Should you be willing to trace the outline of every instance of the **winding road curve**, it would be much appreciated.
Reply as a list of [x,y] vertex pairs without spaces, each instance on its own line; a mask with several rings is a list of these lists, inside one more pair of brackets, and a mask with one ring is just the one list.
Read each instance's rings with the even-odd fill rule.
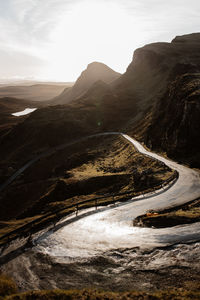
[[[156,247],[160,247],[180,243],[186,243],[200,240],[200,223],[195,223],[191,225],[178,226],[171,228],[160,229],[140,228],[132,226],[133,219],[151,209],[159,209],[179,205],[192,200],[200,196],[200,176],[198,172],[167,159],[157,154],[148,151],[138,142],[126,134],[120,133],[105,133],[100,135],[116,134],[120,134],[137,148],[137,150],[143,154],[154,158],[165,163],[169,167],[176,170],[179,174],[179,178],[173,186],[164,193],[149,197],[146,195],[145,199],[134,202],[130,200],[124,204],[117,205],[111,209],[110,208],[104,209],[98,213],[89,215],[90,210],[82,211],[78,219],[54,233],[52,233],[43,239],[37,241],[38,243],[36,250],[40,252],[46,253],[62,261],[69,259],[92,257],[101,253],[115,249],[124,249],[138,247],[145,249],[152,249]],[[84,214],[88,211],[88,216],[81,218],[81,214]],[[70,216],[65,219],[70,221]]]
[[[5,250],[5,257],[8,250],[8,260],[0,269],[14,278],[21,290],[63,288],[82,288],[94,286],[98,288],[132,290],[134,286],[139,289],[143,287],[153,289],[155,281],[163,284],[164,289],[168,289],[163,276],[165,274],[174,281],[182,279],[186,281],[190,278],[198,278],[200,253],[200,222],[189,225],[177,226],[172,228],[158,229],[132,227],[132,220],[149,209],[156,209],[179,205],[194,199],[200,196],[200,178],[199,173],[146,150],[142,145],[127,135],[120,133],[108,133],[121,135],[128,140],[142,153],[163,162],[170,167],[176,170],[179,174],[178,180],[168,188],[153,195],[148,193],[142,198],[135,199],[107,207],[100,208],[96,211],[92,209],[80,211],[78,218],[73,214],[60,221],[56,230],[45,232],[37,238],[35,237],[36,246],[31,249],[12,251],[13,248],[20,247],[20,241],[10,245],[10,249]],[[27,164],[26,168],[40,157],[44,157],[60,149],[64,149],[68,144],[63,144],[42,154]],[[167,245],[175,245],[172,247],[162,248]],[[100,135],[109,135],[105,133]]]

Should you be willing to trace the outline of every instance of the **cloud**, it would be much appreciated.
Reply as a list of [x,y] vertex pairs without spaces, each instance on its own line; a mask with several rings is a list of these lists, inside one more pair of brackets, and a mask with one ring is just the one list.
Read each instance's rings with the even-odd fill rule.
[[12,78],[16,76],[27,77],[38,76],[39,73],[40,75],[41,70],[44,66],[45,62],[39,58],[37,57],[32,56],[25,53],[11,50],[7,49],[0,49],[0,63],[1,69],[0,78]]
[[[170,0],[166,1],[156,0],[4,0],[0,1],[0,49],[2,56],[11,69],[9,61],[11,55],[6,55],[6,51],[16,57],[15,62],[13,57],[13,66],[16,66],[16,72],[20,72],[16,60],[24,61],[27,66],[28,72],[33,68],[33,71],[43,69],[43,74],[50,72],[59,72],[59,68],[62,68],[64,58],[67,77],[73,72],[68,68],[72,68],[76,63],[76,70],[74,74],[77,76],[83,66],[91,61],[89,59],[101,59],[106,63],[112,62],[111,67],[115,68],[119,71],[123,71],[127,66],[128,61],[130,61],[134,49],[147,43],[157,41],[170,41],[174,36],[198,31],[200,27],[200,21],[199,16],[200,4],[199,0],[181,1],[183,0]],[[117,9],[110,12],[110,23],[106,29],[102,25],[102,32],[100,24],[97,31],[98,37],[92,34],[94,31],[93,24],[87,28],[88,19],[86,21],[80,10],[80,20],[78,14],[73,22],[70,18],[78,6],[82,8],[85,4],[90,12],[90,3],[93,7],[95,3],[100,4],[105,6],[105,15],[110,3]],[[120,9],[124,20],[116,18],[115,11],[118,13]],[[45,71],[44,69],[47,64],[55,64],[51,71],[50,67]],[[6,64],[1,60],[2,63],[0,73],[4,72],[3,68],[6,68]],[[103,10],[100,19],[103,25],[105,21]],[[89,18],[89,13],[86,12],[86,18]],[[120,32],[114,31],[115,26]],[[81,20],[82,23],[77,24]],[[58,56],[62,53],[62,57]],[[86,45],[86,42],[91,44]]]
[[72,4],[71,0],[66,1],[62,0],[47,0],[43,1],[39,0],[7,0],[0,2],[0,39],[4,44],[13,46],[14,45],[20,49],[25,49],[33,47],[33,49],[38,42],[42,47],[46,43],[50,42],[50,36],[51,32],[56,25]]

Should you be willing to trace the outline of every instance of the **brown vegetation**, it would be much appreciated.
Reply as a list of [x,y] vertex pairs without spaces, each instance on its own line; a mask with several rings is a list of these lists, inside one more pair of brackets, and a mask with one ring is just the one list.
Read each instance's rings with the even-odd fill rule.
[[147,212],[145,215],[139,216],[134,220],[134,225],[137,226],[137,225],[142,226],[160,228],[176,226],[177,225],[188,224],[200,221],[200,199],[197,199],[191,202],[177,207],[160,211],[156,211]]
[[9,277],[5,275],[1,274],[0,275],[0,299],[4,300],[6,296],[17,293],[17,288],[15,282]]
[[85,300],[162,300],[179,300],[183,299],[188,300],[196,300],[200,298],[200,291],[177,290],[163,291],[158,291],[153,293],[149,293],[136,291],[126,292],[120,293],[104,291],[83,289],[85,290],[63,290],[41,291],[33,291],[25,293],[8,296],[3,299],[8,300],[78,300],[76,299]]
[[[82,201],[86,199],[90,199],[107,194],[115,194],[132,190],[133,193],[149,191],[171,177],[173,173],[169,168],[153,159],[144,156],[135,150],[133,146],[122,137],[96,137],[73,145],[57,152],[45,158],[41,159],[26,170],[1,196],[0,202],[1,234],[27,223],[30,219],[42,214],[43,216],[48,212]],[[113,201],[112,197],[108,197],[101,201],[101,204]],[[83,207],[94,206],[94,203],[88,204]],[[128,197],[120,197],[125,200]],[[12,219],[17,217],[17,221]]]
[[81,289],[63,290],[59,289],[55,290],[50,290],[30,291],[23,293],[18,293],[16,285],[14,281],[9,277],[3,274],[0,274],[0,300],[78,300],[76,299],[85,300],[179,300],[183,299],[188,300],[195,300],[200,299],[200,288],[195,285],[195,288],[192,282],[185,282],[189,289],[180,289],[158,290],[150,292],[139,291],[135,290],[124,292],[117,292],[105,291],[97,289],[92,288],[88,289]]

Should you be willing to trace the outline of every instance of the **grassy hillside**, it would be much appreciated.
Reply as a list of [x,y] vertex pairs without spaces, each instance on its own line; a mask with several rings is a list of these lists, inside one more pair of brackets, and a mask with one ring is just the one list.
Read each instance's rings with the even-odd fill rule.
[[[131,144],[121,137],[98,137],[80,142],[41,159],[30,167],[3,192],[1,193],[0,204],[0,234],[3,234],[20,226],[32,220],[40,215],[44,215],[49,211],[53,213],[55,209],[59,209],[86,199],[90,199],[107,194],[115,194],[128,191],[133,191],[132,195],[158,188],[158,186],[173,176],[174,172],[164,165],[137,152]],[[107,203],[114,201],[112,197],[107,196],[100,204]],[[123,196],[114,199],[117,200],[126,200],[128,196]],[[5,173],[4,178],[2,174],[1,181],[6,178]],[[94,203],[89,204],[94,206]]]
[[122,293],[117,293],[100,291],[92,290],[80,290],[82,291],[74,290],[65,291],[61,290],[57,290],[53,291],[41,291],[37,292],[37,291],[30,292],[23,294],[13,295],[3,298],[6,300],[59,300],[78,300],[76,299],[85,300],[162,300],[179,300],[183,299],[188,300],[196,300],[200,298],[200,292],[190,291],[184,290],[164,291],[160,291],[153,293],[137,292],[137,291]]
[[10,277],[0,274],[0,299],[3,300],[78,300],[76,299],[85,300],[162,300],[179,300],[183,299],[188,300],[196,300],[200,298],[200,288],[193,289],[191,283],[191,290],[182,289],[166,290],[167,291],[158,290],[151,293],[149,292],[136,291],[118,292],[114,292],[106,291],[95,289],[71,290],[49,290],[33,291],[29,291],[25,293],[17,293],[17,288],[15,283]]
[[[127,132],[146,142],[149,147],[168,154],[168,155],[195,167],[199,166],[199,75],[198,71],[200,62],[199,45],[200,35],[190,35],[182,39],[178,38],[171,43],[157,43],[148,45],[135,51],[133,61],[125,73],[110,85],[100,81],[92,85],[86,93],[70,104],[46,107],[39,109],[13,127],[0,138],[1,146],[0,150],[1,158],[1,178],[2,182],[9,177],[12,173],[37,154],[55,146],[95,133],[117,130]],[[128,147],[124,153],[119,144],[118,147],[123,153],[118,165],[111,171],[106,163],[113,165],[113,161],[109,162],[109,152],[111,149],[112,156],[120,157],[115,147],[114,142],[101,144],[99,140],[89,146],[83,143],[77,148],[71,148],[71,152],[65,151],[43,160],[25,172],[1,197],[2,218],[30,217],[55,203],[59,206],[74,200],[71,198],[114,190],[118,186],[120,190],[128,189],[131,185],[135,186],[135,179],[131,176],[137,168],[137,174],[147,169],[154,179],[148,179],[148,173],[144,176],[146,181],[144,185],[144,190],[154,184],[157,173],[160,167],[156,166],[151,167],[151,162],[138,154],[132,153],[133,161],[129,161],[132,165],[136,164],[135,170],[128,167],[125,162],[127,158],[125,153],[131,153]],[[89,68],[76,83],[88,76]],[[168,171],[164,169],[160,179],[164,180]],[[103,159],[103,167],[100,158],[104,152],[108,154]],[[120,170],[125,165],[126,172]],[[92,151],[91,157],[87,155]],[[62,158],[62,164],[58,158]],[[104,185],[105,190],[101,191]],[[95,150],[98,146],[99,150]],[[99,169],[97,173],[97,165]]]

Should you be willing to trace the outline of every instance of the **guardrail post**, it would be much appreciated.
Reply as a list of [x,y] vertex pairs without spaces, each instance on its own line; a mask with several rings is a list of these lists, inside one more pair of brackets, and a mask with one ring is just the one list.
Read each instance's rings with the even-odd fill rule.
[[[56,210],[55,212],[55,219],[53,219],[53,227],[55,228],[57,222],[58,214]],[[53,213],[52,212],[52,214],[53,214]]]
[[115,206],[115,197],[116,196],[112,195],[112,201]]
[[78,215],[78,205],[76,205],[76,213],[75,211],[77,217]]
[[[62,211],[67,209],[68,208],[73,209],[77,217],[78,215],[79,205],[85,204],[87,202],[92,203],[90,202],[94,203],[95,209],[97,209],[98,205],[98,200],[103,199],[112,198],[111,203],[116,204],[117,200],[115,197],[123,196],[129,194],[133,195],[132,198],[142,196],[142,198],[145,197],[146,192],[148,191],[144,191],[138,190],[137,192],[135,191],[131,191],[123,193],[115,194],[104,194],[103,197],[90,199],[85,200],[63,208],[56,211],[51,210],[49,214],[46,215],[49,216],[55,215],[55,220],[53,220],[53,222],[54,228],[61,215],[59,213]],[[43,217],[40,217],[20,227],[16,230],[14,230],[2,236],[0,236],[0,241],[5,240],[3,244],[5,244],[6,243],[9,247],[9,243],[13,240],[17,238],[26,237],[28,236],[28,241],[31,245],[31,235],[32,233],[32,236],[35,231],[33,230],[35,225],[39,225],[42,220],[46,218],[45,214]],[[155,187],[153,187],[153,193],[157,194],[157,191],[161,189],[162,190],[164,191],[175,183],[179,177],[179,173],[176,171],[171,177],[162,184],[160,184]],[[0,254],[2,250],[2,247],[0,247]],[[123,201],[121,198],[118,201]],[[15,236],[12,235],[15,234]],[[37,228],[36,230],[37,233]]]
[[97,198],[95,201],[95,210],[97,210]]

